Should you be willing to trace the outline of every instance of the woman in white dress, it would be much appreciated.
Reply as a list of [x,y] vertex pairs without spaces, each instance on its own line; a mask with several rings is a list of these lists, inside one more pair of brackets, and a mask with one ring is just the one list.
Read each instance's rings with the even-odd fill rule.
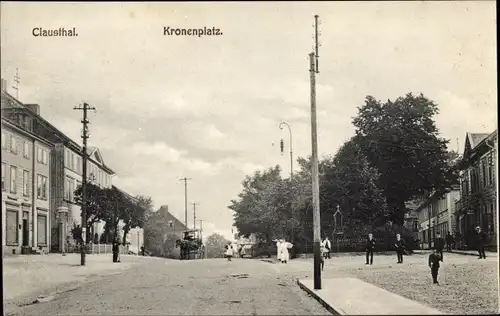
[[229,245],[226,245],[226,252],[225,254],[229,262],[230,260],[231,262],[231,259],[233,255],[233,248],[231,244],[227,244]]
[[282,240],[281,245],[281,257],[282,263],[286,263],[285,264],[289,261],[290,257],[289,251],[293,246],[294,245],[290,243],[285,241],[286,240]]
[[279,240],[274,240],[272,241],[276,242],[277,252],[277,259],[280,263],[282,261],[281,256],[282,248],[281,250],[282,240],[278,239]]

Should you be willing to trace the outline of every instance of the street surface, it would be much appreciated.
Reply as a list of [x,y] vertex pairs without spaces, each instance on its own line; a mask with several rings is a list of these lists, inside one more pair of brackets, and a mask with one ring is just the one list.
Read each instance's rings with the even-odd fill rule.
[[[222,315],[252,314],[257,315],[328,315],[328,311],[298,287],[296,279],[312,278],[312,259],[295,259],[286,264],[275,264],[253,259],[235,259],[231,262],[221,259],[213,259],[182,261],[148,257],[122,256],[122,263],[111,265],[115,270],[92,272],[92,278],[65,286],[59,286],[59,292],[52,301],[14,308],[8,306],[7,315]],[[374,266],[365,265],[365,256],[344,256],[327,259],[322,278],[354,277],[410,299],[418,301],[448,314],[496,314],[498,310],[498,258],[491,256],[485,260],[479,260],[474,256],[445,253],[439,276],[440,285],[433,285],[427,263],[428,254],[405,255],[403,264],[396,264],[396,255],[374,255]],[[95,262],[85,267],[72,267],[79,270],[98,268],[99,264]],[[10,291],[7,282],[3,290]],[[111,260],[108,255],[104,260]],[[76,255],[72,260],[78,259]]]
[[[285,272],[294,268],[290,266],[286,269],[273,264],[251,259],[236,259],[231,262],[221,259],[192,260],[188,261],[144,259],[140,265],[135,265],[118,275],[104,276],[99,280],[94,280],[55,296],[54,300],[48,302],[29,305],[10,311],[7,315],[182,315],[238,315],[242,314],[261,315],[329,315],[328,311],[298,287],[292,275]],[[124,255],[122,261],[127,261]]]

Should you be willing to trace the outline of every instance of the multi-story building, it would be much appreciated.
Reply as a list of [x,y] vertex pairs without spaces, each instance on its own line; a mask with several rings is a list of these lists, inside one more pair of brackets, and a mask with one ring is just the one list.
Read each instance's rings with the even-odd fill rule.
[[51,192],[49,185],[51,177],[51,154],[52,144],[19,126],[17,122],[10,121],[2,117],[1,123],[2,191],[2,241],[3,254],[9,254],[30,253],[37,250],[48,252],[50,244],[50,214]]
[[418,238],[420,241],[420,247],[423,249],[428,249],[433,246],[433,242],[437,232],[439,232],[443,238],[449,232],[453,235],[456,229],[455,212],[455,203],[459,198],[460,192],[458,187],[454,187],[442,196],[440,196],[433,194],[422,202],[415,211],[418,217]]
[[498,137],[497,129],[490,134],[481,134],[467,133],[466,136],[463,156],[458,166],[460,173],[460,198],[456,205],[456,211],[457,227],[459,232],[458,245],[462,248],[474,248],[474,230],[476,226],[482,227],[482,230],[487,233],[489,241],[489,248],[496,249],[498,228],[497,211],[497,202],[498,189],[496,180],[497,172],[496,161],[497,163]]
[[[82,147],[68,137],[40,115],[40,106],[36,104],[23,104],[2,89],[2,115],[22,128],[22,129],[54,144],[50,157],[51,166],[50,183],[50,203],[51,251],[58,251],[62,242],[72,241],[71,234],[71,226],[81,224],[81,211],[79,206],[74,203],[74,191],[80,183],[82,175]],[[102,187],[111,187],[114,173],[104,162],[101,154],[97,148],[89,147],[87,153],[87,170],[88,180]],[[68,207],[68,214],[66,218],[60,218],[57,210],[62,207]],[[102,223],[96,223],[89,233],[100,233],[103,227]]]

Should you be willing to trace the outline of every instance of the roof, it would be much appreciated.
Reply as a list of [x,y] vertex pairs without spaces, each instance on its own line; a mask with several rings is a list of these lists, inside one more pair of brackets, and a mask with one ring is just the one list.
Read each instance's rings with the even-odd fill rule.
[[2,126],[8,126],[8,127],[13,129],[17,132],[24,135],[32,138],[48,146],[52,146],[55,145],[51,142],[47,140],[40,137],[33,133],[21,128],[9,120],[3,117],[1,118]]
[[[52,124],[43,118],[42,116],[35,113],[28,109],[27,106],[15,98],[6,91],[2,90],[1,92],[2,110],[8,108],[12,108],[23,109],[27,111],[32,115],[42,122],[50,129],[67,144],[77,149],[77,151],[81,151],[82,147],[57,128]],[[111,174],[116,174],[113,170],[102,161],[97,161],[107,172]],[[89,157],[92,157],[92,154],[99,150],[95,147],[87,147],[87,153]],[[2,105],[7,102],[10,106],[6,107]],[[95,163],[95,159],[90,159],[93,160]]]
[[478,145],[491,134],[487,133],[467,133],[467,135],[469,138],[469,140],[471,145],[471,149],[474,149]]

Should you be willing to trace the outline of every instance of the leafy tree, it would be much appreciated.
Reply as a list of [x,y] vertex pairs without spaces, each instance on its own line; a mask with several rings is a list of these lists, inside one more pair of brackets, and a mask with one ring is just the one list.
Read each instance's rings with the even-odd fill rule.
[[208,236],[205,245],[206,243],[207,258],[220,258],[224,257],[225,247],[227,245],[231,242],[228,240],[223,236],[217,233],[213,233],[212,235]]
[[234,223],[241,235],[248,236],[253,233],[259,234],[267,240],[270,241],[272,238],[275,220],[274,215],[266,202],[263,192],[270,187],[274,183],[280,180],[280,168],[277,166],[261,172],[257,170],[252,177],[247,176],[243,182],[243,190],[238,196],[239,200],[232,200],[228,208],[234,211]]
[[380,175],[378,185],[383,191],[387,201],[390,221],[400,225],[404,223],[405,202],[428,191],[436,190],[440,192],[451,186],[456,180],[455,173],[449,170],[447,162],[447,153],[446,146],[449,141],[439,137],[438,130],[432,117],[438,113],[438,106],[421,94],[415,97],[410,93],[403,97],[399,97],[394,101],[389,100],[383,103],[370,96],[366,98],[364,105],[358,108],[358,115],[352,120],[356,130],[357,139],[367,157],[370,164],[378,170]]
[[[165,247],[169,247],[167,242],[167,246],[165,244],[165,238],[173,240],[173,247],[175,247],[175,240],[179,239],[177,235],[171,234],[167,234],[167,229],[168,225],[167,220],[162,212],[150,212],[144,225],[144,244],[145,248],[149,251],[155,256],[162,256],[165,252]],[[170,238],[171,235],[174,236]]]
[[[108,210],[104,206],[104,202],[106,199],[106,190],[101,188],[98,186],[91,183],[86,183],[86,216],[87,220],[86,227],[86,231],[89,232],[92,225],[104,219],[107,215]],[[79,185],[74,192],[75,203],[81,207],[82,205],[82,199],[83,189],[82,185]],[[88,243],[92,237],[87,234],[86,239],[86,243]]]
[[341,147],[333,159],[327,159],[322,163],[326,166],[324,174],[321,178],[320,199],[322,210],[322,217],[326,216],[322,222],[326,226],[324,231],[330,235],[332,232],[332,226],[334,222],[333,216],[335,211],[338,204],[343,216],[345,228],[352,231],[354,227],[359,227],[363,225],[384,224],[386,220],[386,208],[385,198],[382,191],[377,185],[378,180],[380,176],[376,168],[372,167],[354,137]]

